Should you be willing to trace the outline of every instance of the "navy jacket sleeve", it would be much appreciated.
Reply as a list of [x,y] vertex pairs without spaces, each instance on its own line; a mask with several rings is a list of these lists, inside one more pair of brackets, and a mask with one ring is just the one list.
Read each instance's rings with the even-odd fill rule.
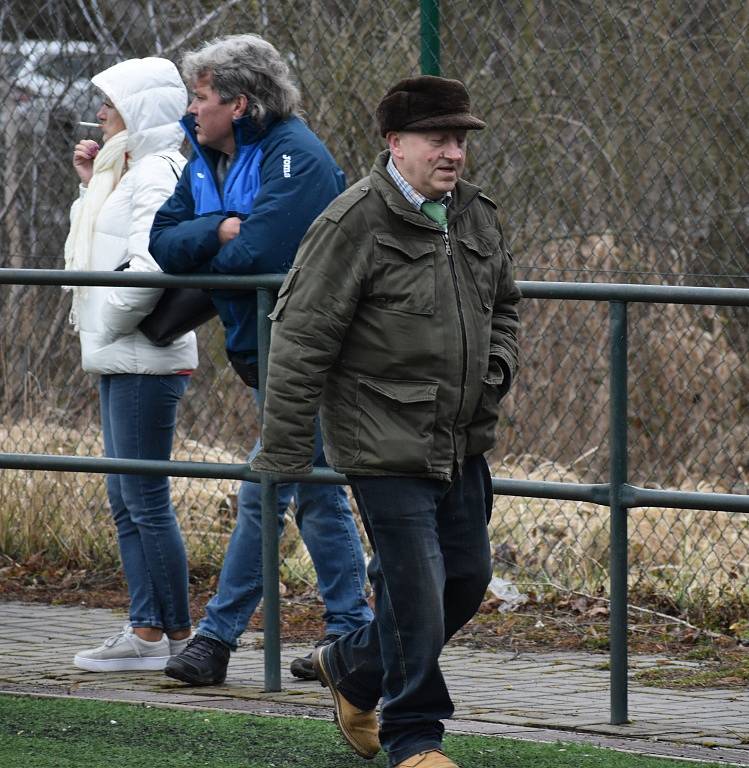
[[154,259],[164,272],[175,274],[208,271],[210,261],[218,251],[220,246],[217,230],[226,215],[220,212],[195,218],[194,203],[190,186],[189,162],[183,172],[173,194],[156,213],[150,234],[149,250]]
[[261,185],[250,214],[242,223],[237,237],[221,247],[211,263],[212,272],[235,274],[261,274],[287,271],[292,263],[299,245],[311,223],[345,187],[345,177],[329,155],[308,147],[290,146],[290,142],[281,141],[270,148],[261,165]]

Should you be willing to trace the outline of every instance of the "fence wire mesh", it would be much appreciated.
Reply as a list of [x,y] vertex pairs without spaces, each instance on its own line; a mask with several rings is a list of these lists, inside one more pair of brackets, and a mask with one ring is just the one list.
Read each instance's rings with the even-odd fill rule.
[[[441,74],[464,80],[488,129],[472,139],[466,175],[498,200],[520,279],[636,282],[749,287],[748,6],[738,0],[618,1],[479,0],[441,4]],[[105,0],[8,0],[0,11],[0,166],[4,175],[0,214],[0,266],[16,268],[59,268],[76,181],[71,166],[72,146],[86,133],[77,122],[93,119],[99,102],[89,77],[119,59],[157,54],[179,62],[180,54],[217,35],[250,31],[263,35],[283,52],[301,89],[307,121],[327,144],[351,181],[365,174],[381,144],[371,115],[387,86],[420,70],[420,12],[418,2],[315,0],[172,2]],[[634,305],[631,316],[630,394],[631,481],[641,485],[744,493],[748,492],[749,309]],[[523,370],[506,404],[491,468],[499,476],[605,483],[608,396],[607,317],[604,303],[533,301],[523,303]],[[99,455],[101,446],[95,379],[81,373],[77,337],[67,322],[70,297],[55,288],[4,287],[0,328],[1,443],[3,450]],[[749,586],[746,520],[737,515],[644,509],[631,511],[631,587],[679,598],[740,592]],[[118,559],[101,476],[5,472],[0,483],[0,553],[17,560],[42,551],[73,566],[112,565]],[[497,573],[594,591],[607,589],[608,510],[583,503],[497,498],[492,528]],[[225,363],[221,327],[215,321],[199,331],[201,361],[180,410],[175,459],[241,461],[257,435],[252,399]],[[173,480],[173,494],[196,571],[219,566],[235,512],[235,485],[229,481]],[[283,579],[314,585],[314,572],[294,531],[283,539]]]

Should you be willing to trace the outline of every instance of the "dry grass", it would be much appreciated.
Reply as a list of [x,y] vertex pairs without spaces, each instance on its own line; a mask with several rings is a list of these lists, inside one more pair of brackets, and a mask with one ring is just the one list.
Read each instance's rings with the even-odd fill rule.
[[[737,514],[646,508],[630,512],[630,587],[638,594],[646,593],[680,611],[691,611],[701,601],[731,600],[746,591],[749,578],[749,520]],[[0,553],[18,563],[36,557],[73,569],[101,570],[118,567],[117,543],[108,508],[103,476],[43,471],[4,471],[0,476]],[[595,595],[608,592],[608,509],[587,503],[497,496],[495,500],[491,527],[497,572],[516,581],[557,585]],[[188,548],[193,571],[213,574],[219,568],[235,516],[236,482],[223,480],[172,478],[172,494]],[[0,443],[17,451],[100,456],[101,446],[98,429],[68,430],[40,421],[28,421],[0,428]],[[493,475],[514,478],[579,483],[582,479],[576,468],[526,455],[509,457],[492,465]],[[282,582],[314,585],[314,573],[306,550],[292,522],[281,544]],[[242,461],[242,457],[220,448],[177,437],[174,455],[175,459],[232,463]]]
[[[100,569],[116,566],[119,561],[115,532],[110,516],[103,475],[41,471],[18,471],[4,470],[0,476],[0,553],[19,561],[44,552],[45,559],[66,564],[72,568]],[[220,565],[233,518],[235,482],[226,480],[178,478],[172,478],[172,494],[193,566],[202,569]],[[83,431],[52,426],[42,421],[24,421],[13,425],[0,427],[0,444],[16,452],[80,455],[103,455],[99,429],[92,427]],[[243,461],[243,457],[221,449],[182,439],[177,436],[173,458],[183,460],[235,463]]]
[[[749,368],[737,337],[749,317],[749,308],[738,308],[642,304],[630,304],[629,309],[629,404],[630,470],[633,481],[641,485],[654,483],[675,488],[707,478],[731,492],[746,493],[749,485],[746,449],[749,439]],[[608,467],[609,350],[607,304],[581,301],[525,300],[521,306],[521,372],[505,403],[506,419],[500,429],[502,452],[548,457],[573,467],[586,482],[600,482]],[[655,266],[659,253],[634,245],[627,246],[606,232],[596,237],[574,238],[546,244],[538,259],[555,266],[555,280],[593,280],[597,270],[606,273],[606,282],[634,281],[622,271],[636,265]]]
[[[676,607],[687,610],[695,603],[706,600],[718,601],[749,593],[749,517],[735,513],[653,508],[632,509],[629,514],[630,588],[636,592],[660,596]],[[609,509],[591,503],[496,496],[491,525],[497,571],[515,579],[527,579],[559,584],[591,594],[608,593],[609,529]],[[571,468],[530,455],[493,463],[492,472],[495,476],[557,482],[581,482],[580,476]],[[703,486],[690,487],[686,484],[679,490],[709,490]],[[710,491],[726,491],[719,486],[711,486]]]

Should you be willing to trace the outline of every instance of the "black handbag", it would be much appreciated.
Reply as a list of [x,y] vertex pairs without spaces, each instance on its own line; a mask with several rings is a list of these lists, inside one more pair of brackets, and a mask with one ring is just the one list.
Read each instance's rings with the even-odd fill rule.
[[259,372],[257,363],[249,363],[243,362],[235,358],[233,359],[229,354],[230,363],[235,371],[246,386],[256,389],[259,389]]
[[[153,345],[160,346],[168,346],[176,339],[214,317],[217,312],[208,292],[202,289],[185,287],[166,288],[150,314],[141,321],[138,328]],[[178,181],[180,176],[179,170],[170,157],[158,155],[168,162],[173,173]],[[116,271],[125,270],[131,262],[128,261],[117,267]]]
[[[162,347],[170,344],[176,339],[203,324],[216,315],[217,311],[207,291],[203,289],[184,287],[166,288],[153,310],[139,323],[138,328],[152,344]],[[125,271],[131,262],[127,261],[117,267],[114,271]]]
[[152,312],[141,321],[138,328],[148,339],[155,346],[167,346],[179,337],[211,319],[217,312],[208,292],[202,289],[184,287],[166,288]]

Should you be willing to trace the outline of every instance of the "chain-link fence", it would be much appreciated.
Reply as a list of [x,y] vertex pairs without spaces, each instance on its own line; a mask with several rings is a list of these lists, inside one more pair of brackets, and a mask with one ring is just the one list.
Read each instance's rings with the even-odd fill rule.
[[[634,3],[599,0],[442,3],[440,25],[442,74],[464,80],[488,129],[472,138],[466,175],[495,197],[514,252],[518,278],[749,287],[748,6],[737,0]],[[0,209],[0,266],[59,268],[76,179],[71,167],[72,149],[100,102],[88,81],[91,75],[118,59],[155,54],[173,58],[215,35],[251,31],[264,35],[284,53],[303,94],[306,119],[329,147],[351,181],[366,173],[381,144],[371,113],[390,83],[419,71],[421,20],[416,0],[313,0],[169,2],[106,0],[8,0],[0,11],[0,167],[5,174]],[[749,465],[749,310],[642,305],[631,307],[630,398],[631,480],[639,485],[747,493]],[[605,482],[608,403],[605,306],[586,302],[526,301],[523,307],[522,371],[506,403],[492,464],[495,475],[590,482]],[[55,288],[4,287],[0,329],[1,443],[3,450],[97,454],[101,451],[95,380],[81,373],[77,337],[67,323],[70,298]],[[632,587],[687,603],[694,598],[739,594],[748,588],[747,522],[735,514],[632,510]],[[19,560],[38,550],[80,567],[116,561],[116,549],[101,477],[4,472],[0,485],[0,552]],[[498,572],[595,591],[606,586],[608,510],[581,503],[499,498],[494,505],[493,538]],[[227,367],[219,325],[200,328],[201,363],[181,407],[175,459],[241,461],[256,436],[256,413],[246,390]],[[172,487],[196,570],[216,567],[221,559],[236,507],[231,482],[176,479]],[[303,546],[293,532],[282,542],[285,580],[315,582]]]

